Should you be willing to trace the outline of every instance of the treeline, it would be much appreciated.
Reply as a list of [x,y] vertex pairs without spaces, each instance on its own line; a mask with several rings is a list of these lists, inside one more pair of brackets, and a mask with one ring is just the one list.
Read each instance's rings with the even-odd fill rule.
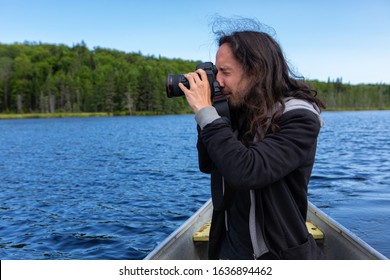
[[[32,43],[27,42],[23,44],[0,44],[0,113],[61,113],[104,112],[115,114],[137,114],[141,113],[166,114],[173,114],[190,112],[184,98],[178,98],[170,99],[166,97],[165,88],[165,77],[167,73],[186,73],[193,70],[199,62],[150,56],[144,56],[140,53],[128,53],[99,47],[89,50],[84,42],[73,46]],[[317,81],[311,81],[326,104],[328,109],[390,109],[390,86],[385,84],[367,85],[358,85],[342,84],[342,78],[332,81],[323,82]]]
[[82,112],[101,112],[134,114],[138,112],[169,113],[180,113],[189,111],[184,98],[170,99],[166,97],[165,88],[165,77],[167,73],[186,73],[194,70],[198,62],[149,56],[144,56],[140,53],[127,53],[115,50],[96,48],[90,51],[83,42],[72,47],[61,45],[27,43],[10,45],[0,44],[0,113],[35,113]]
[[390,85],[386,84],[366,84],[352,85],[348,83],[343,83],[342,78],[338,78],[332,82],[329,78],[327,82],[320,82],[316,80],[310,82],[317,90],[319,95],[325,102],[328,110],[390,110]]

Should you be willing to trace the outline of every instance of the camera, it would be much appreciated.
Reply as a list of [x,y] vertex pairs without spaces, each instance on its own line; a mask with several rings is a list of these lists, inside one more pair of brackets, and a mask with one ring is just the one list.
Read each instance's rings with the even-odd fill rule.
[[[166,74],[166,89],[167,97],[169,98],[183,96],[184,92],[179,88],[178,84],[181,83],[188,88],[190,87],[188,80],[184,76],[184,74]],[[197,65],[195,70],[200,69],[205,70],[210,86],[211,90],[212,98],[213,99],[215,95],[220,95],[220,86],[216,79],[217,69],[215,65],[211,62],[205,62]]]

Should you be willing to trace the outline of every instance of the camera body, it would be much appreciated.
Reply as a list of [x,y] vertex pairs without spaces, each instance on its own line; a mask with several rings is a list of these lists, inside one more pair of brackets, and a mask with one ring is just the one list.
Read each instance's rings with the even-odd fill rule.
[[[184,92],[179,88],[178,84],[181,83],[188,88],[190,87],[188,80],[184,76],[184,74],[166,74],[166,89],[167,97],[169,98],[183,96]],[[220,86],[216,79],[217,69],[215,65],[211,62],[205,62],[197,65],[195,70],[202,69],[206,72],[211,91],[211,98],[213,99],[215,95],[220,95]]]

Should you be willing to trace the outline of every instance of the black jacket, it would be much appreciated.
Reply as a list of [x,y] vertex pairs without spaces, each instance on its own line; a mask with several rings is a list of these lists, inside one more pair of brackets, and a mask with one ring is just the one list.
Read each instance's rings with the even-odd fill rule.
[[[268,133],[263,140],[246,146],[234,135],[229,119],[221,118],[216,120],[206,126],[200,131],[197,145],[199,156],[199,165],[202,172],[211,173],[211,184],[214,206],[209,244],[209,259],[218,259],[222,236],[225,231],[224,210],[229,207],[229,200],[235,199],[234,192],[254,190],[256,203],[256,219],[262,231],[269,252],[259,257],[265,259],[318,259],[323,257],[312,236],[308,232],[305,224],[307,209],[307,188],[315,158],[317,139],[321,125],[317,115],[305,109],[296,109],[283,114],[279,121],[280,133]],[[220,194],[223,177],[225,182],[224,195]]]

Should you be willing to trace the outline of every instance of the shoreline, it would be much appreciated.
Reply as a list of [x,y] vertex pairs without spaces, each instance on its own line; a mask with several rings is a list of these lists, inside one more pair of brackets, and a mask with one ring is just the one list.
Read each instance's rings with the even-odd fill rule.
[[[46,118],[76,118],[99,117],[105,117],[128,116],[148,116],[169,115],[160,112],[143,111],[137,112],[130,114],[127,112],[117,112],[113,113],[101,112],[96,112],[74,113],[22,113],[18,114],[14,113],[0,113],[0,120],[13,119],[23,119]],[[181,113],[177,113],[177,115],[191,113],[183,112]]]
[[[127,116],[148,116],[169,115],[173,115],[159,112],[145,111],[141,111],[130,114],[127,112],[117,112],[113,113],[101,112],[95,112],[73,113],[20,113],[21,114],[13,113],[0,113],[0,120],[15,119],[23,119],[46,118],[73,118],[96,117],[104,117]],[[331,108],[323,110],[323,112],[331,112],[354,111],[383,111],[390,110],[390,108]],[[182,112],[181,113],[177,113],[174,115],[193,114],[190,112]]]

